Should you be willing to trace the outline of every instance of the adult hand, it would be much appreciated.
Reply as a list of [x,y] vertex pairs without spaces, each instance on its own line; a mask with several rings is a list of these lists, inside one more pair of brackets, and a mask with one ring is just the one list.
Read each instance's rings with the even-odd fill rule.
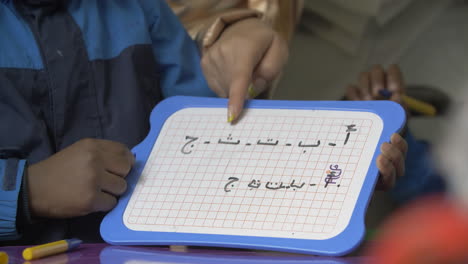
[[127,147],[122,144],[106,140],[90,139],[83,139],[43,161],[28,167],[28,187],[30,208],[33,216],[51,218],[66,218],[86,215],[93,212],[109,211],[117,204],[117,197],[125,192],[127,185],[125,178],[134,163],[134,157]]
[[251,18],[237,22],[225,29],[219,39],[209,48],[204,53],[202,59],[202,65],[203,71],[210,87],[219,97],[229,97],[228,112],[228,122],[234,122],[240,115],[246,98],[252,98],[265,91],[279,75],[288,57],[288,51],[286,42],[273,29],[258,18]]

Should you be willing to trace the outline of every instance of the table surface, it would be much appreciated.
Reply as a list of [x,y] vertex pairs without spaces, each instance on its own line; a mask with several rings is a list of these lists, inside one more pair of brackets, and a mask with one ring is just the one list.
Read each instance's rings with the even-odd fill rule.
[[368,258],[364,257],[345,257],[341,258],[331,257],[321,257],[305,255],[276,252],[258,251],[253,251],[233,249],[210,248],[188,247],[190,248],[178,247],[141,247],[119,246],[111,246],[107,244],[83,244],[74,251],[29,262],[25,262],[21,256],[24,246],[10,247],[2,247],[0,250],[6,252],[9,256],[9,264],[20,263],[43,264],[41,263],[56,264],[63,264],[84,263],[88,264],[99,263],[109,263],[116,264],[120,263],[133,264],[150,264],[207,263],[238,264],[258,263],[287,264],[291,263],[298,264],[304,263],[349,264],[355,264],[367,262]]

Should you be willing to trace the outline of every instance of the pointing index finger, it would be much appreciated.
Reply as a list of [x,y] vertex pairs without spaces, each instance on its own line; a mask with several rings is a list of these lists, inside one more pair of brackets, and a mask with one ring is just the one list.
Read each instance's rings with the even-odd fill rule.
[[[229,93],[228,109],[228,113],[227,122],[232,123],[238,119],[243,109],[245,100],[247,96],[247,90],[250,84],[250,78],[243,77],[239,78],[235,78],[230,88]],[[244,74],[244,76],[248,76],[248,74]]]

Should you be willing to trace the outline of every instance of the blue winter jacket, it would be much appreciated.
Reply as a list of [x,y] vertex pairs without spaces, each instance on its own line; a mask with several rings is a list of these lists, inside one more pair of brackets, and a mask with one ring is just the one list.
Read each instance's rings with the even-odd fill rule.
[[[69,0],[0,0],[0,235],[0,240],[13,240],[21,238],[25,243],[34,243],[79,234],[82,238],[87,232],[98,236],[98,220],[94,221],[93,217],[65,220],[31,220],[29,216],[27,192],[23,191],[25,166],[39,162],[79,140],[85,138],[101,138],[120,142],[132,147],[142,140],[148,132],[150,111],[162,98],[175,95],[213,96],[203,77],[199,62],[200,58],[196,46],[163,0],[107,0],[103,1]],[[85,226],[85,232],[79,228]]]

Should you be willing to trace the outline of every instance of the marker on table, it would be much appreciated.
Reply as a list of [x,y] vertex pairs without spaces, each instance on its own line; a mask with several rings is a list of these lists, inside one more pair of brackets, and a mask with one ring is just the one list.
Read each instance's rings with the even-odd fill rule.
[[[411,97],[403,94],[402,98],[404,102],[408,107],[411,110],[419,113],[425,115],[431,116],[435,116],[437,111],[436,112],[436,108],[433,105]],[[380,90],[379,93],[388,100],[392,95],[392,92],[388,90]]]
[[23,254],[22,253],[24,259],[29,261],[30,260],[36,259],[53,255],[69,251],[74,249],[78,247],[82,242],[81,240],[77,239],[65,239],[67,240],[62,240],[41,245],[29,248],[24,249]]
[[2,251],[0,251],[0,264],[7,264],[9,262],[9,258],[7,253]]

